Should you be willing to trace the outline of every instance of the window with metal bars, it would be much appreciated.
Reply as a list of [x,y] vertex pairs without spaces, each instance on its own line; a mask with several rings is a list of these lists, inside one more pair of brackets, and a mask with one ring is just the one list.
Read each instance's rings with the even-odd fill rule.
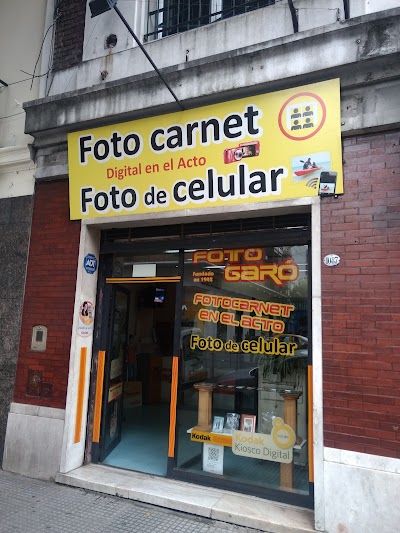
[[153,40],[170,35],[187,31],[194,28],[210,24],[217,21],[275,4],[275,0],[157,0],[156,7],[154,10],[154,0],[149,0],[149,5],[147,33],[144,37],[145,41]]

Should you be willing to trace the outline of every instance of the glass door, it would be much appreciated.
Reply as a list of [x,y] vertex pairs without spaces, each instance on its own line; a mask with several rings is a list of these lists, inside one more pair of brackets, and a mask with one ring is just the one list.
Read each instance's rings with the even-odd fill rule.
[[109,330],[108,347],[106,354],[103,401],[100,448],[100,461],[103,461],[109,454],[121,441],[123,386],[124,378],[126,371],[125,356],[128,339],[128,323],[130,299],[128,291],[122,287],[114,286],[112,289],[109,323]]

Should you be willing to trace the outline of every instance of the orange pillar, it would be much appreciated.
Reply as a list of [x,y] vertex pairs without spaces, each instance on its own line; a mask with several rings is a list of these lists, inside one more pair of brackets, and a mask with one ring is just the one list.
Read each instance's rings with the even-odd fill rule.
[[199,392],[198,411],[198,423],[194,429],[201,431],[211,431],[212,427],[212,395],[215,385],[210,383],[198,383],[193,386]]
[[[297,400],[302,394],[302,392],[281,392],[280,394],[284,400],[284,422],[292,428],[296,435],[297,429]],[[289,463],[281,463],[280,468],[280,484],[281,488],[289,489],[293,489],[293,462]]]

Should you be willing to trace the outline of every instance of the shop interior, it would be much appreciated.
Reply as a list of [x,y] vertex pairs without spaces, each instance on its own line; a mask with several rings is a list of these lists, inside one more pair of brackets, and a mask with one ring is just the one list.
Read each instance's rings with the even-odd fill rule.
[[[166,475],[169,422],[169,406],[170,396],[176,285],[175,283],[140,283],[138,284],[125,284],[120,286],[127,294],[128,306],[115,313],[113,333],[115,337],[122,333],[120,342],[116,343],[114,338],[111,344],[122,371],[122,397],[108,403],[108,409],[112,410],[112,404],[118,401],[122,409],[120,441],[103,460],[103,464],[160,475]],[[123,325],[122,330],[115,325],[115,320],[120,320]]]
[[[301,269],[295,289],[278,289],[270,283],[229,283],[223,278],[223,267],[205,262],[193,266],[190,252],[185,254],[184,286],[157,278],[114,285],[114,305],[111,314],[109,348],[111,358],[105,366],[110,378],[104,382],[108,388],[103,405],[103,452],[99,462],[115,467],[163,476],[167,476],[172,361],[173,355],[179,355],[175,452],[175,473],[222,477],[234,485],[238,483],[274,489],[282,488],[282,465],[274,460],[265,460],[236,455],[229,446],[219,447],[221,455],[215,466],[206,460],[207,446],[191,439],[191,432],[199,423],[199,392],[195,385],[203,382],[213,384],[212,403],[212,420],[227,420],[228,415],[233,414],[254,422],[254,426],[243,431],[270,435],[275,417],[285,418],[285,398],[282,392],[299,392],[294,410],[295,420],[292,424],[297,427],[292,466],[291,481],[286,490],[303,494],[309,492],[307,425],[307,338],[299,335],[307,330],[307,247],[299,246],[291,249],[273,248],[265,252],[265,261],[281,261],[292,256]],[[191,338],[199,337],[240,343],[247,340],[270,340],[273,335],[239,325],[243,311],[230,312],[232,322],[225,324],[216,319],[200,317],[196,296],[225,296],[230,302],[235,300],[292,303],[294,311],[284,325],[287,332],[277,337],[280,343],[296,342],[296,353],[282,367],[283,357],[264,357],[259,354],[209,349],[203,351],[191,346]],[[179,354],[173,352],[177,289],[182,291],[180,342]],[[196,279],[199,270],[205,279]],[[157,260],[157,275],[161,265]],[[112,396],[113,386],[118,393]]]

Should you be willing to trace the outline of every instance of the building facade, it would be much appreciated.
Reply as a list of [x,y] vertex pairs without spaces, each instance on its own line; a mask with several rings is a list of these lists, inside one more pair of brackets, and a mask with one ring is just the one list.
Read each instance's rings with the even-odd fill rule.
[[329,532],[394,531],[400,514],[395,495],[399,485],[399,341],[398,337],[400,141],[399,62],[400,9],[392,2],[289,2],[283,1],[202,3],[165,2],[162,7],[148,3],[121,2],[121,13],[165,78],[158,76],[114,9],[93,17],[85,0],[47,6],[56,20],[52,69],[44,88],[44,98],[25,103],[25,131],[33,137],[36,168],[32,223],[14,396],[8,419],[3,469],[68,483],[83,465],[107,465],[126,469],[133,478],[138,471],[314,509],[314,529]]
[[[1,282],[0,311],[0,320],[2,327],[0,346],[0,367],[3,378],[0,387],[0,452],[2,456],[8,415],[12,401],[18,351],[27,257],[29,245],[34,187],[34,164],[29,146],[33,141],[32,137],[24,133],[25,113],[22,107],[23,102],[40,97],[40,83],[42,71],[40,51],[44,32],[46,1],[38,1],[34,6],[25,6],[25,14],[29,23],[20,35],[15,35],[15,27],[20,24],[20,14],[24,3],[20,1],[1,6],[2,15],[0,23],[0,43],[4,51],[1,63],[0,88],[0,207],[1,217],[0,248],[0,259],[3,275]],[[45,45],[50,41],[50,33]]]

